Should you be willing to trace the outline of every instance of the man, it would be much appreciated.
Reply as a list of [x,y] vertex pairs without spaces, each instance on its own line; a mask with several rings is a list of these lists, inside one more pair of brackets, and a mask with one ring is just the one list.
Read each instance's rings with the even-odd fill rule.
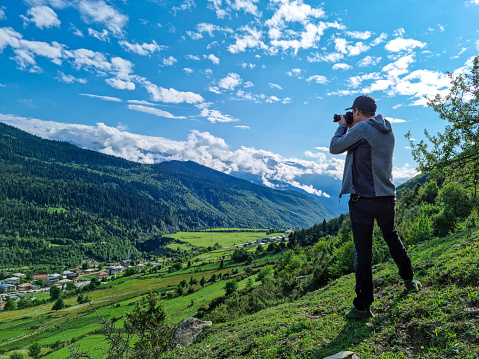
[[413,273],[410,259],[400,238],[395,228],[395,186],[392,180],[392,162],[395,139],[390,122],[384,119],[382,115],[376,115],[377,106],[375,100],[371,96],[364,95],[356,98],[351,109],[353,113],[353,122],[348,125],[346,120],[341,114],[338,128],[330,143],[330,154],[337,154],[347,152],[340,195],[350,193],[349,212],[355,247],[356,296],[351,310],[344,315],[348,318],[357,319],[369,318],[373,316],[370,307],[374,300],[373,294],[372,273],[371,263],[372,259],[372,237],[375,218],[392,255],[399,269],[399,274],[404,281],[407,291],[418,291],[421,285],[418,281],[413,279]]

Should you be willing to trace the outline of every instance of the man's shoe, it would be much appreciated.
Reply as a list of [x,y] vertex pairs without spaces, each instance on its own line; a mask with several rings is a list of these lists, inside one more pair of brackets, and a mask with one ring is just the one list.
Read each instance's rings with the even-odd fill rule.
[[349,312],[345,313],[345,317],[349,319],[366,319],[371,318],[375,315],[370,311],[369,307],[363,310],[359,310],[354,305]]
[[422,286],[422,284],[417,280],[405,280],[404,283],[407,292],[418,292]]

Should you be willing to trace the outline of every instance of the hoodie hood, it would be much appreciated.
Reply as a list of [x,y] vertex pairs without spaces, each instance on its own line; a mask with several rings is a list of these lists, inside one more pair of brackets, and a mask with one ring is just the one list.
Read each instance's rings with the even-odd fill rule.
[[388,133],[392,131],[392,127],[389,121],[383,118],[384,117],[380,114],[377,115],[367,120],[367,122],[368,122],[381,132],[384,133]]

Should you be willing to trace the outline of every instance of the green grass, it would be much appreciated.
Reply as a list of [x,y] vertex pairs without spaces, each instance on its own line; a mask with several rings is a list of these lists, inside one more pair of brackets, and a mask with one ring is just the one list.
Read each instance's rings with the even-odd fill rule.
[[[198,247],[206,247],[213,246],[217,243],[224,247],[247,243],[248,242],[253,242],[259,239],[275,236],[279,236],[285,233],[266,234],[266,231],[262,232],[221,232],[211,231],[209,232],[179,232],[167,236],[184,242],[185,242]],[[175,249],[178,244],[174,243],[170,246]]]
[[[342,316],[351,306],[354,295],[354,275],[344,276],[320,289],[309,293],[297,300],[273,307],[228,323],[214,324],[206,329],[195,342],[186,348],[176,349],[163,356],[167,358],[224,358],[241,357],[264,358],[323,358],[345,350],[355,351],[360,358],[401,359],[446,358],[479,359],[479,231],[468,231],[422,243],[409,249],[416,275],[425,287],[418,293],[406,294],[397,274],[396,265],[391,261],[374,267],[375,301],[371,308],[376,315],[372,320],[348,321]],[[76,305],[74,297],[65,301],[72,307],[56,312],[50,311],[51,305],[0,314],[0,349],[26,348],[35,341],[44,345],[86,336],[76,341],[82,350],[88,350],[95,357],[102,357],[97,348],[104,347],[103,338],[93,332],[99,325],[87,305]],[[98,314],[117,318],[132,310],[135,302],[148,292],[174,287],[182,280],[189,280],[192,275],[199,280],[202,276],[208,279],[212,273],[220,273],[217,269],[204,272],[188,273],[195,268],[186,268],[182,272],[159,276],[155,274],[117,280],[112,287],[105,287],[89,294],[98,310]],[[177,323],[182,319],[195,315],[199,307],[224,294],[225,281],[220,281],[191,294],[162,300],[170,323]],[[256,260],[254,264],[260,265],[280,257],[281,252]],[[68,356],[69,350],[64,348],[46,357],[51,358],[63,358]],[[239,283],[239,289],[246,287],[246,279]],[[229,272],[232,268],[225,268],[221,272]]]
[[409,249],[415,271],[424,286],[420,293],[406,294],[397,274],[397,267],[391,262],[374,267],[375,300],[371,309],[377,314],[372,320],[348,321],[342,316],[351,306],[354,295],[354,275],[347,275],[314,292],[310,293],[296,301],[271,308],[229,323],[216,324],[209,328],[189,347],[172,351],[164,358],[219,358],[242,357],[267,358],[322,358],[346,350],[355,351],[360,358],[402,359],[417,358],[448,358],[479,359],[479,330],[477,324],[479,320],[479,232],[464,232],[444,239],[437,239]]

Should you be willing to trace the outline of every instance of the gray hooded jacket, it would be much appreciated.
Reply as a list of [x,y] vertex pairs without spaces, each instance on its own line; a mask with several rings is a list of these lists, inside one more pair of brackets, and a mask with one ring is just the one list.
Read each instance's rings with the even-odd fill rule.
[[396,192],[392,177],[392,163],[395,140],[394,134],[390,122],[384,119],[382,115],[378,115],[367,120],[355,124],[349,131],[345,124],[339,126],[330,143],[330,154],[340,154],[347,151],[340,196],[347,193],[359,195],[365,197],[395,196]]

